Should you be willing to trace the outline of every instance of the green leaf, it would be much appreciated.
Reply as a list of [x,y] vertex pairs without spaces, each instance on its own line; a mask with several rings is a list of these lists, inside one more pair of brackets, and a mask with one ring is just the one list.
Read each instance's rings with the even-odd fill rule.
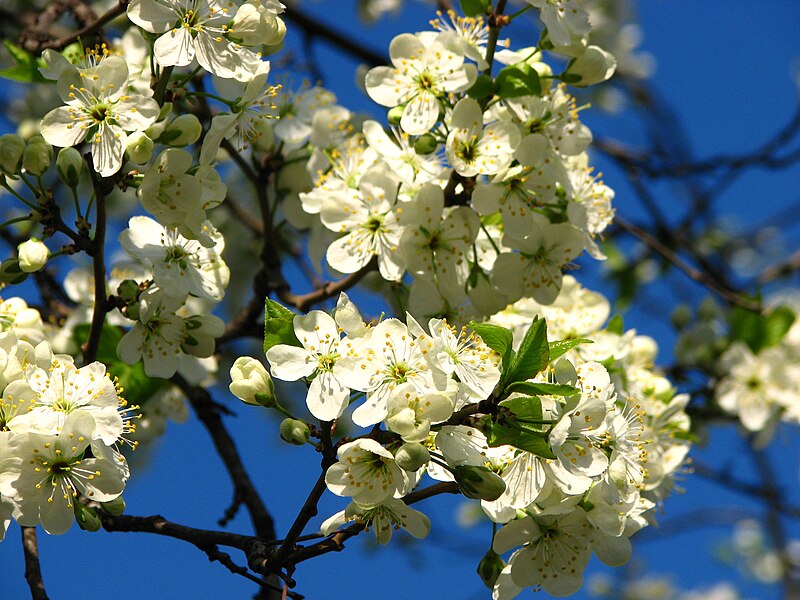
[[483,341],[487,346],[502,356],[502,372],[506,373],[514,357],[513,344],[513,335],[508,329],[498,326],[471,321],[468,326],[480,336]]
[[621,315],[615,314],[609,321],[606,327],[606,331],[619,335],[623,335],[624,329],[623,320]]
[[505,380],[509,383],[531,379],[549,364],[549,346],[547,340],[547,332],[545,320],[536,317],[531,324],[512,362]]
[[460,0],[461,9],[463,14],[468,17],[472,17],[486,14],[490,5],[490,0]]
[[782,341],[785,335],[794,322],[796,317],[793,311],[789,308],[785,306],[779,306],[772,310],[764,319],[764,346],[769,347],[777,345]]
[[538,72],[529,63],[518,63],[504,68],[498,73],[495,82],[496,93],[502,98],[512,98],[530,95],[541,95],[542,90]]
[[277,302],[267,298],[265,306],[265,324],[264,347],[265,352],[275,345],[284,344],[295,346],[302,346],[295,334],[293,324],[295,314],[291,311]]
[[13,66],[0,71],[0,77],[22,82],[28,82],[45,83],[49,81],[43,77],[39,71],[39,66],[45,66],[41,59],[37,59],[34,55],[8,40],[4,40],[4,44],[16,64]]
[[579,345],[587,343],[594,343],[593,340],[582,338],[576,338],[574,339],[554,341],[549,343],[550,359],[551,363],[565,354],[573,348]]
[[580,392],[580,390],[572,386],[559,384],[530,382],[526,381],[518,381],[507,386],[505,392],[517,392],[532,395],[546,395],[571,396]]
[[467,90],[467,94],[469,97],[477,99],[491,96],[493,94],[494,86],[494,81],[490,76],[481,74],[477,77],[473,85]]
[[544,458],[552,459],[556,458],[544,436],[544,432],[536,432],[526,429],[511,427],[503,425],[490,421],[484,425],[484,432],[487,438],[487,442],[490,447],[496,447],[504,445],[510,445]]
[[532,396],[522,396],[500,402],[500,406],[510,410],[515,416],[517,421],[532,424],[540,428],[543,415],[541,401],[538,397]]
[[737,307],[732,310],[729,317],[730,333],[733,340],[739,340],[745,342],[755,354],[763,349],[779,344],[796,318],[792,310],[784,306],[779,306],[765,315],[760,314]]

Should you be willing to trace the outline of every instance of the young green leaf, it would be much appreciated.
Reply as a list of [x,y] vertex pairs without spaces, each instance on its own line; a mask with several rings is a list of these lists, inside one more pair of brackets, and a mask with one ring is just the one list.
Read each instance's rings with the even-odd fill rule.
[[541,95],[542,90],[538,72],[534,69],[532,65],[523,62],[508,66],[502,69],[498,74],[495,81],[495,92],[502,98],[513,98],[531,95]]
[[39,67],[44,65],[44,63],[22,48],[14,44],[8,40],[4,40],[4,44],[16,64],[13,66],[0,71],[0,77],[17,81],[24,82],[46,83],[49,81],[43,77],[39,71]]
[[572,386],[559,384],[530,382],[526,381],[519,381],[513,383],[506,387],[506,392],[517,392],[532,395],[546,395],[571,396],[580,392],[580,390]]
[[299,347],[301,345],[295,334],[293,324],[295,313],[294,313],[279,303],[268,298],[265,305],[265,321],[264,352],[268,351],[270,347],[280,344],[285,344]]
[[559,340],[549,343],[550,359],[551,363],[565,354],[573,348],[579,345],[587,343],[594,343],[593,340],[582,338],[574,338],[576,339],[563,340]]
[[479,335],[485,344],[490,348],[498,353],[502,358],[502,370],[504,374],[507,371],[514,357],[513,344],[513,338],[512,334],[509,330],[499,326],[472,321],[467,325]]
[[543,370],[549,364],[549,346],[547,340],[546,321],[537,317],[533,321],[524,338],[509,368],[505,381],[511,383],[530,379]]
[[505,400],[499,406],[511,411],[519,422],[540,426],[543,417],[541,401],[538,397],[533,396],[523,396]]
[[486,14],[491,2],[488,0],[460,0],[461,9],[463,14],[468,17],[473,17]]
[[622,335],[624,331],[623,320],[621,315],[615,314],[609,321],[606,327],[606,331],[617,334],[618,335]]

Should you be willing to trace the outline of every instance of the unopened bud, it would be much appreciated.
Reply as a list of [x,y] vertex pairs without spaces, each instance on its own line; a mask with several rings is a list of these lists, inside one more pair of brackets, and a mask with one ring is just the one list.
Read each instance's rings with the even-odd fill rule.
[[15,175],[19,170],[21,165],[21,161],[25,147],[25,142],[21,137],[15,134],[5,134],[0,137],[0,170],[9,175]]
[[395,454],[395,461],[398,466],[405,471],[414,472],[418,470],[430,461],[430,453],[422,444],[415,442],[411,442],[405,444],[399,448]]
[[67,148],[62,148],[59,152],[56,159],[56,166],[59,177],[68,187],[76,187],[80,180],[85,164],[83,159],[79,152],[72,146]]
[[228,387],[232,394],[247,404],[269,407],[275,406],[276,401],[274,383],[271,377],[261,362],[254,358],[245,356],[236,359],[230,370],[231,382]]
[[281,422],[279,431],[281,439],[293,445],[302,445],[306,443],[311,435],[308,426],[304,422],[295,419],[287,418]]
[[202,127],[200,121],[195,115],[189,114],[183,114],[171,121],[166,127],[158,140],[162,144],[175,147],[183,147],[194,143],[199,139],[202,132]]
[[108,513],[114,516],[118,516],[123,514],[126,508],[126,504],[122,496],[118,496],[116,499],[106,502],[102,503],[102,508]]
[[131,161],[137,164],[142,164],[147,162],[150,158],[154,149],[154,142],[143,132],[136,132],[131,134],[128,138],[126,150],[126,154]]
[[504,492],[506,488],[505,482],[496,474],[486,467],[467,465],[456,466],[453,472],[454,477],[462,493],[468,498],[492,501],[497,500]]
[[673,312],[670,317],[673,327],[678,330],[682,330],[690,323],[692,316],[691,310],[687,305],[683,304],[677,307]]
[[405,106],[397,106],[389,110],[387,114],[387,120],[390,125],[399,125],[404,111]]
[[720,316],[720,310],[719,306],[713,298],[707,296],[700,304],[697,310],[698,319],[705,321],[710,321]]
[[424,134],[419,136],[414,145],[415,152],[420,155],[427,155],[433,153],[439,145],[433,135],[429,134]]
[[78,502],[74,502],[74,511],[76,520],[80,528],[87,531],[94,532],[99,531],[101,527],[101,521],[95,510],[95,509],[85,506]]
[[489,589],[493,589],[498,577],[506,565],[500,556],[490,548],[478,564],[477,572],[483,582]]
[[41,270],[45,265],[49,256],[49,250],[45,244],[36,238],[32,238],[18,245],[18,256],[20,269],[26,273],[32,273]]
[[26,172],[34,176],[40,176],[49,168],[53,157],[53,147],[49,144],[38,134],[30,138],[23,153],[22,165]]
[[140,290],[139,284],[135,280],[127,279],[120,283],[117,289],[118,294],[128,305],[137,299]]
[[16,284],[20,283],[26,279],[28,275],[27,273],[21,270],[19,262],[15,257],[4,261],[0,265],[0,282],[7,284]]
[[615,73],[617,62],[613,55],[606,51],[594,45],[587,47],[583,53],[571,61],[568,66],[566,71],[572,84],[579,87],[584,87],[608,80]]

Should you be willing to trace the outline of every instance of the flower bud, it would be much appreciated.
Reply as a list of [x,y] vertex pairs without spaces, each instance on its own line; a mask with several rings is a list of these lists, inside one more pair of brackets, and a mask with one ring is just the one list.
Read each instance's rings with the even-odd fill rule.
[[498,577],[503,569],[506,565],[500,556],[490,548],[481,560],[477,568],[477,572],[482,581],[489,589],[493,589]]
[[395,454],[395,462],[400,468],[406,471],[413,472],[418,470],[430,461],[430,453],[422,444],[415,442],[411,442],[405,444],[399,448]]
[[308,426],[304,422],[294,419],[288,418],[281,422],[279,431],[281,439],[293,445],[302,445],[306,443],[311,435]]
[[142,164],[147,162],[150,158],[154,149],[154,142],[143,132],[136,132],[128,136],[126,151],[129,160],[137,164]]
[[700,304],[697,310],[698,318],[703,321],[710,321],[719,317],[721,313],[719,306],[713,298],[707,296]]
[[0,282],[7,284],[16,284],[20,283],[26,279],[28,275],[27,273],[21,270],[19,262],[15,257],[4,261],[0,265]]
[[269,407],[274,406],[276,401],[274,384],[271,377],[261,362],[254,358],[245,356],[236,359],[230,370],[231,382],[228,387],[232,394],[244,402],[253,405],[260,405]]
[[23,153],[22,164],[26,172],[34,176],[40,176],[49,168],[53,157],[53,147],[49,144],[38,134],[30,138]]
[[128,318],[135,321],[139,320],[141,312],[141,307],[139,303],[135,302],[128,305],[122,309],[123,314]]
[[45,265],[49,256],[49,250],[45,244],[36,238],[32,238],[18,245],[18,251],[19,265],[21,270],[26,273],[32,273],[41,270]]
[[140,290],[139,284],[135,280],[127,279],[120,283],[117,289],[118,295],[128,304],[132,303],[136,300]]
[[56,166],[59,177],[68,187],[76,187],[80,180],[85,163],[79,152],[72,146],[67,148],[62,148],[59,152],[56,159]]
[[126,504],[122,496],[118,496],[116,499],[106,502],[102,503],[102,508],[108,513],[115,516],[118,516],[123,514],[126,508]]
[[387,114],[387,120],[390,125],[399,125],[402,117],[405,106],[401,105],[402,106],[397,106],[389,110]]
[[566,72],[570,77],[570,83],[578,87],[584,87],[605,81],[613,75],[616,69],[617,62],[613,55],[606,51],[596,46],[588,46],[582,54],[578,56],[569,63]]
[[264,7],[253,4],[247,3],[238,10],[235,16],[231,34],[239,39],[243,45],[249,46],[260,45],[274,45],[280,43],[285,35],[285,26],[279,18]]
[[166,127],[158,140],[162,144],[175,147],[183,147],[194,143],[199,139],[202,132],[202,127],[200,121],[195,115],[189,114],[183,114],[171,121]]
[[7,174],[12,175],[16,174],[19,170],[22,157],[25,147],[25,143],[21,137],[15,134],[5,134],[0,137],[0,170]]
[[427,155],[433,153],[439,145],[433,135],[429,134],[424,134],[419,136],[414,145],[415,152],[420,155]]
[[496,474],[486,467],[469,465],[456,466],[453,472],[454,477],[463,495],[469,498],[491,501],[497,500],[502,495],[506,488],[505,482]]
[[671,323],[676,330],[682,330],[691,322],[692,314],[690,307],[684,304],[680,304],[673,312],[670,317]]
[[99,531],[101,527],[101,521],[95,510],[78,502],[74,502],[74,511],[76,520],[80,528],[87,531],[94,532]]

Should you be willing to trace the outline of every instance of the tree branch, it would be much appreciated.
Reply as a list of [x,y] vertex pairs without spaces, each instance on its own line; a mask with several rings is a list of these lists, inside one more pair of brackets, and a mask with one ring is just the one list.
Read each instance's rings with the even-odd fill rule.
[[48,596],[46,592],[42,576],[39,560],[38,545],[35,527],[28,527],[22,526],[21,530],[22,544],[24,553],[25,569],[25,577],[29,586],[32,600],[48,600]]

